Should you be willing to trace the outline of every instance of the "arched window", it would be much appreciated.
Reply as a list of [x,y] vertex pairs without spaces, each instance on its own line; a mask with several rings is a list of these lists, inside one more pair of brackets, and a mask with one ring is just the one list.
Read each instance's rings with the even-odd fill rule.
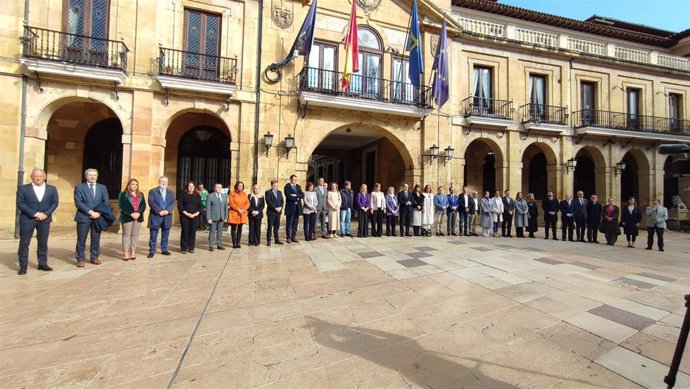
[[377,99],[381,98],[382,94],[382,81],[381,83],[383,65],[382,61],[383,57],[383,53],[381,40],[376,32],[367,26],[358,26],[359,60],[359,72],[353,75],[350,90],[353,93],[360,94],[368,98]]
[[110,199],[117,199],[121,190],[122,180],[122,156],[123,152],[122,137],[122,126],[120,122],[117,118],[110,118],[101,121],[92,126],[86,134],[85,139],[82,172],[89,168],[93,168],[97,169],[99,174],[98,181],[107,187]]
[[224,132],[217,128],[208,126],[198,126],[187,131],[180,140],[178,148],[178,175],[177,179],[178,187],[182,188],[186,182],[191,181],[204,183],[206,188],[212,188],[215,183],[221,183],[225,186],[231,184],[230,156],[230,139]]

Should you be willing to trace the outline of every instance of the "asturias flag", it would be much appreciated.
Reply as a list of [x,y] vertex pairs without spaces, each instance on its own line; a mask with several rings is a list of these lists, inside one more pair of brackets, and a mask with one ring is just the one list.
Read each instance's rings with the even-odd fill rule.
[[356,1],[352,0],[352,10],[348,33],[346,37],[345,44],[346,53],[345,60],[345,65],[343,73],[343,77],[341,83],[343,91],[347,90],[350,84],[351,74],[359,72],[359,59],[358,34],[356,12]]
[[286,58],[279,62],[273,64],[269,67],[283,67],[297,55],[308,56],[311,50],[313,42],[317,5],[317,0],[313,0],[309,10],[300,30]]
[[420,88],[421,84],[421,75],[424,71],[424,64],[422,54],[422,47],[421,36],[419,26],[419,22],[417,0],[413,0],[412,13],[405,50],[409,52],[409,77],[412,83],[416,88]]
[[444,19],[442,26],[440,37],[432,70],[434,77],[432,89],[433,98],[439,110],[449,98],[449,64],[446,21]]

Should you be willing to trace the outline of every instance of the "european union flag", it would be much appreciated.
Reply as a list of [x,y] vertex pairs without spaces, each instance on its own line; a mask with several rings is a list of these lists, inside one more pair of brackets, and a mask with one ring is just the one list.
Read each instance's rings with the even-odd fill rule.
[[279,62],[270,65],[269,67],[283,67],[297,55],[308,56],[311,50],[313,42],[317,4],[317,0],[314,0],[311,5],[306,17],[298,34],[286,58]]
[[446,21],[444,19],[442,26],[440,37],[432,70],[434,74],[434,79],[432,87],[432,94],[435,102],[439,110],[445,104],[449,97],[449,67],[447,33]]
[[421,76],[424,71],[424,64],[422,54],[422,46],[418,14],[417,0],[413,0],[412,13],[407,40],[405,50],[410,52],[409,59],[409,77],[412,83],[416,88],[420,88],[421,84]]

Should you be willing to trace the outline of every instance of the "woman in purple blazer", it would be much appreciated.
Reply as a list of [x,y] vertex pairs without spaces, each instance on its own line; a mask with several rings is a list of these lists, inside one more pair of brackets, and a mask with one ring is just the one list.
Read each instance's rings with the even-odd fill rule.
[[363,183],[360,187],[360,191],[357,195],[358,221],[358,230],[357,237],[368,237],[368,216],[370,212],[370,196],[367,191],[367,185]]

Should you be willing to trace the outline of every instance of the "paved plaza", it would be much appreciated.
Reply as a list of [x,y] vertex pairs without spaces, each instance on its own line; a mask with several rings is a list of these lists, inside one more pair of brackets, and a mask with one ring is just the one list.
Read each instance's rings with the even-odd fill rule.
[[[683,295],[690,290],[690,234],[667,233],[666,253],[645,250],[641,241],[636,249],[587,244],[534,239],[464,237],[332,239],[279,246],[208,252],[201,233],[195,254],[147,257],[143,249],[135,262],[119,260],[119,235],[106,233],[103,238],[102,266],[74,267],[72,230],[55,232],[50,242],[50,273],[37,271],[33,245],[28,276],[17,276],[16,240],[0,241],[0,388],[319,388],[561,388],[663,388],[684,313]],[[676,388],[690,388],[690,352],[686,352]],[[176,228],[171,234],[174,245],[180,233]]]

